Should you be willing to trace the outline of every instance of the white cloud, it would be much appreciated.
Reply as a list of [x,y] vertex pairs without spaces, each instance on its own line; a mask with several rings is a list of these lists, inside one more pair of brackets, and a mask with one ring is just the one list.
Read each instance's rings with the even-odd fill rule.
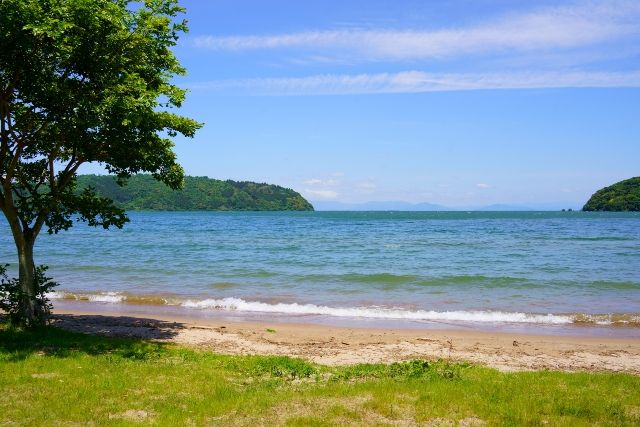
[[263,78],[213,81],[189,85],[192,90],[203,90],[226,94],[257,95],[332,95],[355,94],[407,93],[501,89],[563,88],[572,87],[640,87],[640,71],[620,72],[589,72],[577,71],[555,72],[470,73],[446,74],[427,73],[420,71],[404,71],[406,72],[348,75],[330,74],[291,78]]
[[339,194],[335,191],[331,190],[323,190],[305,189],[304,192],[312,196],[315,196],[326,199],[332,199],[336,198]]
[[303,181],[304,184],[309,185],[318,186],[316,185],[329,186],[334,186],[339,184],[339,181],[332,179],[325,180],[316,178],[312,178],[307,180]]
[[[373,60],[442,58],[464,56],[471,54],[496,53],[519,51],[534,51],[583,47],[640,33],[640,2],[631,0],[616,0],[612,1],[581,1],[570,6],[546,8],[527,13],[512,14],[490,22],[464,28],[451,28],[432,31],[416,30],[354,30],[314,31],[266,36],[201,36],[194,39],[195,46],[220,51],[240,51],[245,50],[287,48],[343,51],[349,54]],[[324,55],[316,55],[324,60],[331,57]]]
[[476,187],[483,189],[487,189],[491,187],[490,185],[483,183],[480,183],[476,184]]
[[240,51],[262,49],[292,49],[293,54],[304,58],[303,63],[331,62],[346,58],[350,61],[365,59],[386,61],[469,57],[473,55],[485,55],[483,72],[449,73],[431,73],[415,70],[389,73],[325,74],[294,77],[217,80],[186,85],[193,89],[225,94],[256,95],[318,95],[412,93],[446,91],[588,87],[640,87],[640,69],[622,72],[610,71],[582,71],[574,67],[579,63],[635,57],[638,53],[637,38],[631,43],[618,43],[614,49],[610,45],[596,46],[596,44],[620,40],[625,37],[640,35],[640,0],[584,0],[568,5],[503,16],[499,19],[461,28],[448,28],[437,30],[367,30],[351,29],[331,31],[314,31],[266,36],[195,37],[195,46],[221,51]]
[[318,185],[322,184],[323,181],[319,179],[313,178],[311,179],[310,179],[303,181],[304,184],[311,185]]

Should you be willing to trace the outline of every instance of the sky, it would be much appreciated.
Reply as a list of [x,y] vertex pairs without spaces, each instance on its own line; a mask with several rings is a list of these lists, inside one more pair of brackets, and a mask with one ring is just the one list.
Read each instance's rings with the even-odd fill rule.
[[412,203],[429,202],[456,208],[501,204],[522,205],[534,208],[580,208],[595,190],[623,179],[640,175],[640,0],[582,1],[444,0],[438,1],[334,0],[182,0],[191,31],[182,37],[174,52],[189,72],[175,81],[190,92],[180,112],[205,124],[193,140],[176,139],[178,158],[188,175],[273,183],[293,188],[313,202],[407,201]]

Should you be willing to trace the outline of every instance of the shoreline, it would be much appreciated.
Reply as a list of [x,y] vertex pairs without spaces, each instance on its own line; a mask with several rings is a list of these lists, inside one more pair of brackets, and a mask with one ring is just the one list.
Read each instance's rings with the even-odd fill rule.
[[54,311],[54,324],[64,329],[87,333],[155,340],[189,346],[229,355],[280,355],[301,358],[325,365],[345,365],[361,363],[389,363],[412,359],[442,359],[480,364],[506,371],[539,370],[546,369],[568,371],[608,372],[622,372],[640,375],[640,339],[628,337],[541,335],[535,333],[436,328],[428,327],[407,329],[380,327],[362,327],[277,320],[267,317],[249,320],[230,316],[200,317],[155,311],[142,313],[117,307],[99,307],[84,305],[79,308],[57,307]]
[[271,321],[281,323],[305,323],[340,327],[410,329],[471,330],[493,332],[507,332],[531,335],[603,336],[640,339],[640,314],[548,313],[518,311],[446,309],[439,311],[428,309],[407,309],[399,307],[382,307],[374,305],[332,306],[308,303],[245,300],[237,297],[192,299],[168,294],[143,295],[124,292],[74,293],[66,291],[58,291],[49,296],[55,301],[55,306],[67,310],[108,311],[141,315],[153,315],[159,311],[175,316],[198,319],[224,319],[244,321]]

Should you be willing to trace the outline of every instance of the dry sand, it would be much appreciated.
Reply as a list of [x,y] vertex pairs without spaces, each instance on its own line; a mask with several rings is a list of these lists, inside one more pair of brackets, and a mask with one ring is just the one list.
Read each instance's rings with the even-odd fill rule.
[[555,370],[624,372],[640,375],[640,340],[631,338],[546,336],[466,330],[461,331],[351,328],[306,324],[228,321],[157,315],[152,319],[105,312],[74,311],[56,311],[55,324],[65,329],[88,333],[141,338],[182,344],[225,354],[244,355],[284,355],[303,358],[320,364],[339,365],[362,363],[387,363],[417,358],[467,361],[486,365],[505,371],[550,369]]

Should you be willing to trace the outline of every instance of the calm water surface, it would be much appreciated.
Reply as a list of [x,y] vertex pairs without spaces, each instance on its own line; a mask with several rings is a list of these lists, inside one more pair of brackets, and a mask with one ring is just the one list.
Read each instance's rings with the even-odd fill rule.
[[[413,321],[442,321],[480,323],[615,325],[640,329],[640,217],[639,213],[523,212],[395,212],[233,213],[192,212],[132,212],[130,223],[122,230],[92,229],[81,224],[56,236],[41,235],[36,248],[37,263],[50,265],[50,273],[61,285],[54,298],[89,300],[106,304],[149,303],[185,307],[193,310],[323,316],[340,318],[401,319]],[[15,264],[14,246],[5,223],[0,233],[0,261]]]

